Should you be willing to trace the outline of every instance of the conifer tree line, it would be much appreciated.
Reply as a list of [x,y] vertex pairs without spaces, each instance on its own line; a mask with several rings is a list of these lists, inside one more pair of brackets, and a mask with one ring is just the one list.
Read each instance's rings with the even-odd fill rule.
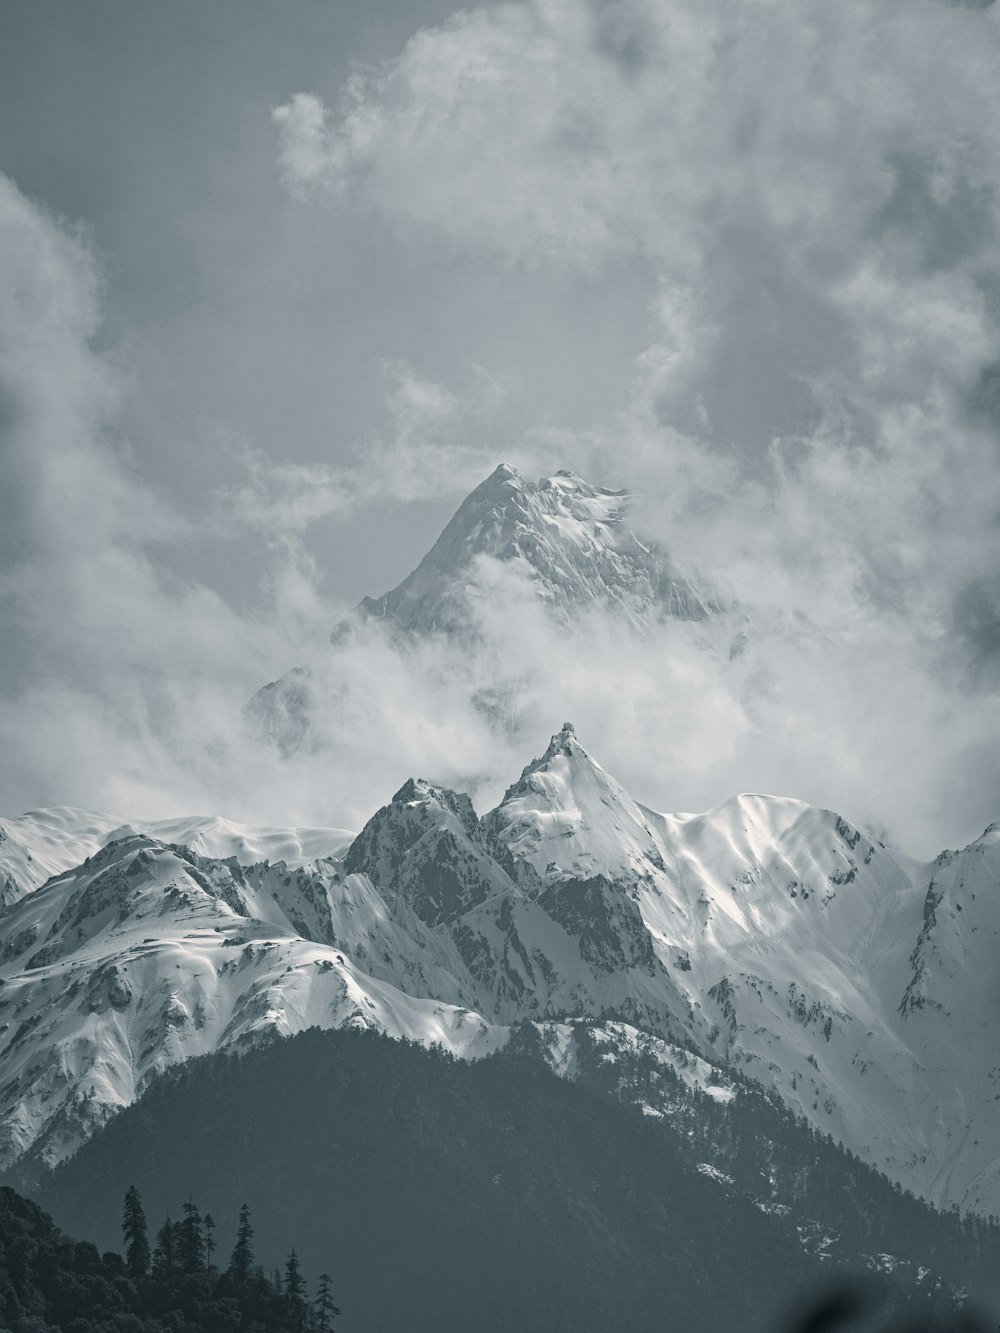
[[138,1190],[132,1184],[125,1194],[122,1218],[123,1246],[126,1272],[151,1310],[172,1327],[179,1325],[175,1315],[182,1314],[185,1323],[222,1333],[335,1333],[334,1320],[341,1314],[333,1299],[331,1277],[325,1272],[320,1275],[315,1296],[310,1298],[296,1249],[290,1249],[283,1270],[266,1271],[255,1261],[254,1232],[248,1205],[241,1206],[232,1251],[226,1267],[216,1266],[216,1224],[210,1213],[202,1214],[194,1200],[184,1202],[180,1220],[164,1219],[150,1248],[146,1218]]
[[226,1263],[218,1262],[215,1220],[189,1198],[179,1220],[165,1219],[151,1244],[140,1193],[131,1185],[125,1196],[121,1219],[124,1252],[100,1252],[93,1243],[69,1239],[39,1207],[8,1187],[0,1187],[0,1332],[5,1333],[336,1333],[337,1309],[329,1274],[320,1274],[314,1295],[310,1294],[296,1250],[290,1250],[282,1270],[265,1271],[254,1255],[254,1231],[248,1207],[241,1207],[233,1249]]

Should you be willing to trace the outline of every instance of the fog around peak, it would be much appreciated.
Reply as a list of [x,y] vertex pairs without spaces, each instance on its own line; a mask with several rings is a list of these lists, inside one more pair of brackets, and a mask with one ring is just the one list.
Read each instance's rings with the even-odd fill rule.
[[[310,17],[268,68],[269,20],[223,6],[246,54],[239,76],[210,68],[198,53],[215,18],[180,14],[168,44],[108,3],[90,33],[60,30],[81,49],[75,140],[94,178],[122,183],[101,193],[42,168],[62,127],[47,110],[59,67],[53,34],[34,33],[37,88],[13,72],[6,86],[33,114],[5,119],[0,197],[0,552],[0,810],[69,803],[147,818],[202,812],[261,822],[358,825],[412,774],[470,791],[483,810],[569,716],[587,750],[648,807],[702,809],[742,789],[792,795],[842,811],[922,856],[968,841],[997,816],[1000,659],[998,333],[996,11],[921,1],[897,12],[860,0],[836,8],[738,5],[532,2],[465,9],[380,5],[371,21]],[[441,637],[406,647],[375,622],[331,659],[328,635],[354,604],[396,586],[428,550],[459,503],[503,461],[529,481],[567,469],[595,486],[628,491],[632,525],[747,610],[750,650],[722,664],[675,626],[640,632],[601,613],[560,624],[543,612],[516,566],[486,559],[475,568],[482,625],[475,649],[460,655]],[[340,702],[315,750],[285,760],[247,733],[242,708],[257,688],[301,664],[327,674]],[[144,100],[123,78],[123,52],[151,90]],[[480,707],[500,680],[501,722]]]

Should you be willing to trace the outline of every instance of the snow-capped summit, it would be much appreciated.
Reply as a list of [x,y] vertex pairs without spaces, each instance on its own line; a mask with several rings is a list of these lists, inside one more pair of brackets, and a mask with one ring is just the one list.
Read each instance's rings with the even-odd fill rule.
[[610,609],[641,625],[666,618],[699,622],[723,610],[718,594],[706,583],[680,571],[672,556],[652,542],[640,539],[628,524],[628,493],[594,486],[566,469],[531,483],[503,463],[467,497],[419,566],[399,586],[377,598],[365,597],[358,609],[362,615],[386,618],[406,633],[469,630],[479,562],[492,560],[508,564],[526,578],[540,602],[557,618],[568,619],[595,606]]
[[502,847],[519,863],[529,865],[540,881],[568,877],[583,879],[599,874],[616,880],[648,877],[651,869],[664,870],[659,844],[643,811],[616,780],[606,773],[577,738],[573,725],[566,722],[541,756],[526,766],[517,782],[508,788],[500,805],[485,817],[484,826],[493,843]]
[[340,654],[364,625],[376,623],[388,630],[401,648],[441,635],[460,640],[464,649],[488,645],[496,660],[494,688],[477,690],[472,705],[496,725],[510,728],[510,708],[496,701],[507,697],[503,662],[520,635],[512,660],[530,659],[539,618],[560,628],[582,623],[588,615],[599,611],[611,624],[643,635],[662,625],[725,662],[743,653],[746,642],[746,617],[726,603],[705,577],[683,569],[671,553],[635,532],[629,522],[629,494],[597,486],[566,470],[532,483],[502,464],[464,500],[429,552],[397,587],[377,597],[367,597],[333,629],[327,658],[308,666],[295,667],[257,691],[245,712],[253,731],[288,755],[321,745],[318,717],[331,722],[333,730],[344,689],[339,673]]

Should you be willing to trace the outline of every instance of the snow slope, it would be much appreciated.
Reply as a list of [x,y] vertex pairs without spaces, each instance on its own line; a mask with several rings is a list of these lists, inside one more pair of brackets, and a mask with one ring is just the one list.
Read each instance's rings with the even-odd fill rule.
[[706,583],[681,570],[672,557],[654,543],[641,539],[627,523],[628,494],[594,486],[566,470],[532,484],[507,465],[502,465],[467,497],[428,554],[400,585],[380,597],[364,599],[358,609],[363,615],[389,618],[404,632],[422,634],[439,630],[468,631],[470,624],[469,596],[475,596],[476,564],[485,559],[516,563],[524,570],[538,598],[560,619],[569,620],[581,609],[606,608],[640,624],[662,618],[701,622],[723,610],[718,594]]
[[71,868],[99,849],[117,822],[111,817],[70,807],[55,807],[28,812],[16,818],[0,817],[0,906],[15,902],[53,876]]
[[[283,863],[242,868],[235,858],[214,861],[133,833],[112,842],[74,870],[58,877],[11,908],[0,919],[4,946],[0,956],[0,1030],[4,1078],[0,1163],[7,1166],[30,1150],[47,1164],[63,1157],[115,1110],[135,1099],[155,1072],[188,1057],[314,1026],[372,1025],[391,1034],[444,1043],[460,1052],[489,1050],[492,1039],[483,1020],[435,996],[457,991],[448,967],[455,952],[429,935],[405,908],[396,915],[356,877],[341,885],[333,861],[293,871]],[[403,994],[400,979],[416,993]]]
[[[407,782],[351,842],[331,831],[243,830],[210,821],[176,821],[152,831],[112,830],[40,811],[10,829],[48,829],[50,865],[58,859],[56,827],[69,822],[66,856],[75,856],[87,837],[107,844],[0,913],[0,1100],[5,1128],[0,1161],[60,1159],[108,1115],[134,1098],[159,1069],[195,1054],[318,1025],[365,1024],[471,1055],[496,1048],[524,1021],[536,1024],[554,1069],[573,1077],[573,1019],[598,1025],[616,1060],[651,1052],[721,1099],[734,1072],[753,1077],[812,1123],[905,1185],[937,1202],[1000,1212],[1000,1071],[995,1038],[1000,986],[1000,825],[966,848],[924,866],[892,852],[836,814],[789,799],[743,794],[704,814],[660,815],[641,806],[592,758],[567,724],[482,820],[466,797],[419,780]],[[252,863],[259,848],[291,852],[292,860]],[[293,867],[312,851],[336,852]]]
[[70,807],[56,807],[29,812],[13,819],[0,816],[0,907],[15,902],[50,878],[76,866],[112,840],[140,831],[160,841],[183,845],[200,854],[222,858],[233,856],[244,866],[264,860],[281,860],[292,866],[344,852],[354,836],[343,829],[326,828],[251,827],[210,815],[142,822],[140,829],[107,815]]

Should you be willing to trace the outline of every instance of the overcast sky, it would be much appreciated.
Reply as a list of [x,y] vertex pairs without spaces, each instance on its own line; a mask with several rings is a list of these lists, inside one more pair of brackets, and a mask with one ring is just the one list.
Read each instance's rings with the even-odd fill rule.
[[[742,788],[775,791],[834,806],[922,854],[969,840],[1000,815],[1000,252],[1000,24],[996,7],[918,0],[541,0],[453,9],[443,1],[217,0],[139,6],[131,0],[5,0],[0,25],[0,810],[69,802],[139,816],[201,809],[251,819],[359,822],[413,771],[494,792],[573,713],[583,740],[648,805],[704,807]],[[398,583],[432,541],[464,493],[504,459],[533,477],[562,466],[636,493],[637,522],[740,599],[761,631],[752,673],[732,682],[654,642],[623,654],[611,635],[590,644],[538,645],[531,697],[537,743],[506,748],[484,734],[465,705],[382,646],[355,666],[366,703],[323,761],[284,768],[239,733],[240,706],[260,684],[318,655],[343,608]]]

